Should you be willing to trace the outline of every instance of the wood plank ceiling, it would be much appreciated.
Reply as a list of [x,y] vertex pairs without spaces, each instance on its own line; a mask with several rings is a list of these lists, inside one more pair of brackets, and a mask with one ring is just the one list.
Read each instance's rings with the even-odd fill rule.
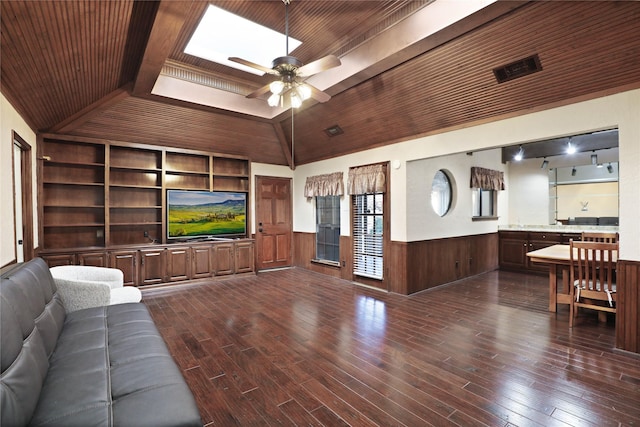
[[[436,132],[531,112],[557,105],[640,87],[640,2],[617,1],[543,2],[506,2],[500,1],[326,89],[334,97],[326,103],[306,105],[295,113],[295,164],[304,164]],[[290,165],[291,119],[289,111],[268,119],[219,108],[214,108],[150,94],[161,68],[169,63],[223,82],[246,94],[270,80],[182,53],[208,1],[150,1],[70,0],[61,2],[41,1],[1,1],[0,81],[2,93],[35,131],[42,132],[197,149],[246,156],[257,162]],[[291,35],[306,42],[293,53],[305,63],[329,54],[343,57],[364,40],[373,38],[429,5],[430,1],[304,1],[291,3]],[[281,1],[220,1],[211,2],[269,27],[284,31],[283,8]],[[539,55],[542,71],[498,85],[492,69],[534,54]],[[337,123],[345,132],[330,139],[323,130]]]

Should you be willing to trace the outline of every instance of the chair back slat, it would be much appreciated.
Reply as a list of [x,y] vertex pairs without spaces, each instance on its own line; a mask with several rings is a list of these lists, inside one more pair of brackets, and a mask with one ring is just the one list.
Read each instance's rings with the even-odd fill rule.
[[617,259],[618,243],[590,242],[575,241],[571,240],[570,243],[571,251],[570,255],[571,269],[571,273],[574,279],[572,284],[579,283],[583,289],[602,292],[613,291],[615,285],[614,280],[615,262]]
[[581,237],[581,241],[599,242],[612,243],[618,243],[619,237],[618,232],[582,232]]

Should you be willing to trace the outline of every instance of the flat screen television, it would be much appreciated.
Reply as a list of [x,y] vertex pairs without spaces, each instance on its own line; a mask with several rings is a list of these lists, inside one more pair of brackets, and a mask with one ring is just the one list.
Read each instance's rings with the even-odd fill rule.
[[202,238],[229,238],[246,237],[247,227],[246,220],[247,192],[179,190],[167,190],[167,240],[182,240]]

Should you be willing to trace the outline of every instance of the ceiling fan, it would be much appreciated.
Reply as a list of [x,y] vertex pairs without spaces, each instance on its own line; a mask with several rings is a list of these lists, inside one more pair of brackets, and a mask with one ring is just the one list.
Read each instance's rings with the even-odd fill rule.
[[266,67],[238,57],[229,57],[228,59],[278,77],[279,78],[247,95],[247,98],[256,98],[271,92],[268,102],[270,106],[292,107],[296,108],[300,107],[303,101],[311,97],[320,102],[327,102],[332,96],[305,82],[313,75],[337,66],[341,65],[340,59],[333,55],[329,55],[305,65],[297,58],[289,55],[289,37],[288,6],[292,0],[283,0],[285,7],[285,19],[286,55],[273,60],[271,69]]

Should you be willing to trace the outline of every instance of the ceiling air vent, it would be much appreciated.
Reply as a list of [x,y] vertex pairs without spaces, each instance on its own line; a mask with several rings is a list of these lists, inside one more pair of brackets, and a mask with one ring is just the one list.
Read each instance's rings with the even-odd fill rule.
[[337,124],[325,129],[324,132],[330,137],[336,136],[344,133],[342,129],[339,125],[337,125]]
[[498,83],[501,83],[543,70],[538,56],[536,53],[535,55],[525,58],[503,66],[494,69],[493,71]]

